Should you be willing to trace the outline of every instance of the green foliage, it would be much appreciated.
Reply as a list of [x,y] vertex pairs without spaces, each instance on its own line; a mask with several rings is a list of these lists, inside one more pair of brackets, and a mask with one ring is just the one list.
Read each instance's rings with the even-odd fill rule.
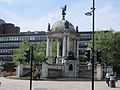
[[117,64],[120,66],[120,32],[118,32],[114,34],[114,38],[112,47],[114,62],[113,60],[114,65],[118,65]]
[[[30,43],[26,41],[25,41],[21,43],[20,48],[19,48],[15,50],[14,51],[13,58],[13,62],[17,64],[27,64],[28,63],[29,65],[30,61],[29,63],[25,61],[26,59],[25,55],[25,51],[29,49],[30,47]],[[33,59],[34,61],[32,62],[36,63],[40,63],[44,61],[46,56],[46,44],[47,43],[43,42],[39,44],[34,44],[33,47],[33,57],[34,55]]]
[[[96,32],[94,36],[94,41],[95,39],[94,43],[95,41],[95,50],[99,49],[100,48],[104,48],[102,49],[108,48],[106,49],[111,49],[111,47],[113,39],[113,34],[110,30],[110,32]],[[89,44],[89,47],[93,48],[92,47],[92,39]]]
[[40,63],[44,61],[46,56],[46,44],[47,43],[43,42],[38,45],[34,45],[34,55],[35,63]]
[[114,38],[112,48],[112,53],[113,61],[112,64],[113,62],[113,67],[114,71],[115,71],[120,74],[120,32],[116,32],[115,34],[114,32]]
[[20,48],[19,48],[15,50],[14,49],[13,56],[13,62],[17,64],[21,63],[19,64],[25,64],[26,63],[25,60],[26,59],[24,55],[25,54],[25,50],[28,50],[30,46],[30,44],[26,41],[25,41],[21,43]]
[[[114,35],[112,31],[107,31],[109,32],[96,32],[95,35],[94,39],[95,41],[95,51],[99,50],[98,49],[102,51],[102,56],[101,54],[102,58],[102,62],[107,64],[111,64],[113,60],[112,55],[112,48]],[[92,48],[92,39],[89,44],[89,47]]]
[[[106,63],[108,66],[109,64],[113,65],[114,72],[115,71],[118,73],[120,73],[120,68],[119,70],[120,66],[120,32],[116,32],[114,33],[111,31],[107,32],[99,32],[95,33],[95,50],[99,49],[102,50],[102,56],[101,54],[102,58],[102,63]],[[89,42],[89,47],[92,48],[92,39],[90,43]]]

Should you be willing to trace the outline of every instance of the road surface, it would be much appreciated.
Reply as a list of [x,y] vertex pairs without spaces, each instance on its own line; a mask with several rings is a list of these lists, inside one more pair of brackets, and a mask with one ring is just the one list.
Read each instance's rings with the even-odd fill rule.
[[[33,81],[33,89],[31,90],[91,90],[91,81]],[[7,79],[3,77],[0,77],[0,80],[2,83],[0,87],[0,90],[30,90],[29,87],[29,80],[21,80],[11,79]],[[95,90],[120,90],[120,81],[117,82],[117,86],[116,88],[112,88],[108,87],[107,86],[105,82],[106,81],[95,81]]]

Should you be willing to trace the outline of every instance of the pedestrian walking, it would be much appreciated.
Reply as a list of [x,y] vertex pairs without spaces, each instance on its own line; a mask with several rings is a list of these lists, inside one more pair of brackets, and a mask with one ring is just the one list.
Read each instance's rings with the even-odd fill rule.
[[108,86],[109,88],[109,84],[110,82],[109,83],[110,79],[110,73],[106,73],[105,79]]
[[110,86],[111,88],[115,88],[116,86],[116,76],[113,74],[111,74],[110,77]]

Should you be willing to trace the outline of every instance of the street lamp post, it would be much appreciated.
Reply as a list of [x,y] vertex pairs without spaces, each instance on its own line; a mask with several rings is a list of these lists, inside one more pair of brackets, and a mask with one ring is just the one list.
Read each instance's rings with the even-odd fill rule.
[[30,49],[30,90],[32,90],[32,80],[33,74],[32,76],[33,70],[32,71],[33,63],[33,46],[31,46]]
[[91,9],[92,11],[85,13],[85,15],[90,16],[92,15],[92,62],[91,60],[92,64],[92,87],[91,85],[92,89],[93,90],[94,90],[94,52],[95,54],[94,45],[94,36],[95,26],[95,22],[94,24],[95,20],[95,0],[93,0],[93,5]]

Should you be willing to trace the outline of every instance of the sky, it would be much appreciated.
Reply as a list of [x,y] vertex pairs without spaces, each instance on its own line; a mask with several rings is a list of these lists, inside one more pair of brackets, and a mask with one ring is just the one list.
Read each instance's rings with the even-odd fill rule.
[[[52,26],[56,21],[61,20],[61,9],[65,4],[67,5],[66,18],[66,19],[74,25],[74,27],[78,26],[79,27],[79,31],[93,31],[91,30],[92,24],[92,17],[90,16],[85,16],[85,13],[89,11],[92,6],[92,0],[0,0],[0,18],[4,20],[8,23],[12,23],[20,27],[22,32],[27,31],[47,31],[47,26],[49,22],[51,25]],[[120,9],[120,0],[96,0],[95,7],[96,7],[95,14],[95,30],[109,30],[120,31]]]

